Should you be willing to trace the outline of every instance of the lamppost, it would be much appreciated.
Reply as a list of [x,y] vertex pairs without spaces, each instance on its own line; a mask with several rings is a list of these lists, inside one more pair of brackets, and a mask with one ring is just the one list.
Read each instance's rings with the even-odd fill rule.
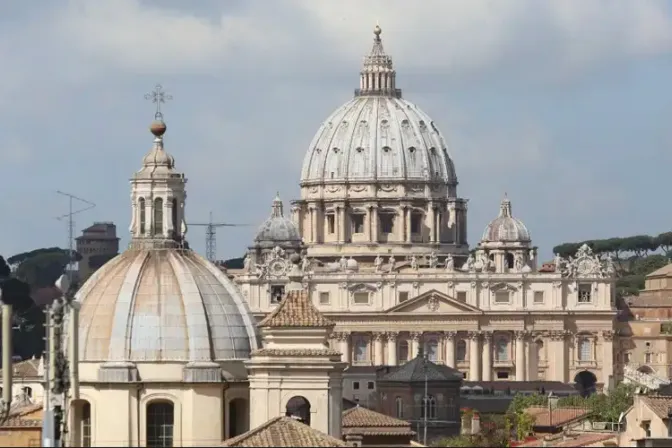
[[[43,447],[60,447],[65,446],[64,440],[67,433],[67,427],[64,409],[70,399],[75,399],[79,398],[78,387],[78,318],[79,304],[75,302],[70,288],[71,284],[70,280],[66,275],[62,275],[55,283],[56,288],[61,292],[61,296],[55,299],[48,312],[47,359],[45,363],[45,375],[46,379],[45,396],[48,408],[44,418],[46,429],[43,433]],[[64,325],[67,320],[69,327],[69,338],[70,346],[67,354],[63,343]],[[68,395],[72,389],[72,395]]]
[[[2,346],[1,350],[2,354],[2,397],[0,401],[0,423],[4,423],[9,417],[12,399],[13,360],[12,357],[12,306],[7,304],[3,304],[1,309],[2,313]],[[2,296],[2,292],[0,290],[0,300]]]

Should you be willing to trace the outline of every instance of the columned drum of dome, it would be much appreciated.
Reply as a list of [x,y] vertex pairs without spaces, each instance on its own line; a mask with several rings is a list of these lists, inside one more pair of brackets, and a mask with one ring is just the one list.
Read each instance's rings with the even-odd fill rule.
[[433,120],[416,105],[402,97],[402,92],[396,85],[396,75],[391,58],[383,49],[380,27],[376,27],[372,51],[365,57],[360,76],[360,86],[355,91],[355,97],[339,108],[326,119],[314,137],[304,158],[301,179],[301,200],[293,202],[292,213],[307,246],[308,256],[326,261],[346,255],[369,261],[379,253],[407,256],[446,253],[461,256],[467,253],[466,201],[457,196],[457,175],[444,138]]

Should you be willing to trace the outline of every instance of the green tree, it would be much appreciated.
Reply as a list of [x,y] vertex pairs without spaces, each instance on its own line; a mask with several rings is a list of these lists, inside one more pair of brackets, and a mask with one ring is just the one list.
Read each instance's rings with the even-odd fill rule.
[[52,286],[60,275],[64,273],[66,267],[70,262],[70,257],[67,251],[60,250],[52,252],[40,252],[22,261],[16,270],[16,277],[30,285],[33,289]]
[[667,257],[670,258],[672,257],[671,250],[672,252],[672,232],[664,232],[655,237],[656,241],[658,245],[664,252]]

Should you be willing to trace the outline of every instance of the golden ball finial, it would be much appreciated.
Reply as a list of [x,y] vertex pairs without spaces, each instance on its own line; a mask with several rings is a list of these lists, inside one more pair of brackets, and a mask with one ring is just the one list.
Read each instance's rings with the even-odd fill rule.
[[166,124],[161,120],[154,120],[150,126],[150,130],[153,135],[157,137],[160,137],[164,135],[166,131]]
[[374,35],[379,36],[382,32],[382,30],[378,24],[376,24],[376,26],[374,28]]

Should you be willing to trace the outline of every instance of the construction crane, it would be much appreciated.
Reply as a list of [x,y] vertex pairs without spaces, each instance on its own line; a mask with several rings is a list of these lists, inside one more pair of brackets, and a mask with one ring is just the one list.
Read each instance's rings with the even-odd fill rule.
[[[97,206],[93,202],[59,190],[55,193],[69,198],[69,211],[68,213],[55,218],[60,221],[67,221],[68,235],[69,262],[67,267],[67,271],[71,281],[72,281],[72,266],[74,259],[74,250],[73,243],[75,226],[74,215],[78,214],[91,209]],[[77,201],[83,204],[82,208],[73,211],[73,201]]]
[[187,226],[199,226],[206,227],[206,258],[213,263],[216,261],[216,229],[219,227],[242,227],[249,226],[249,224],[217,223],[213,222],[212,212],[209,213],[209,223],[188,223]]

